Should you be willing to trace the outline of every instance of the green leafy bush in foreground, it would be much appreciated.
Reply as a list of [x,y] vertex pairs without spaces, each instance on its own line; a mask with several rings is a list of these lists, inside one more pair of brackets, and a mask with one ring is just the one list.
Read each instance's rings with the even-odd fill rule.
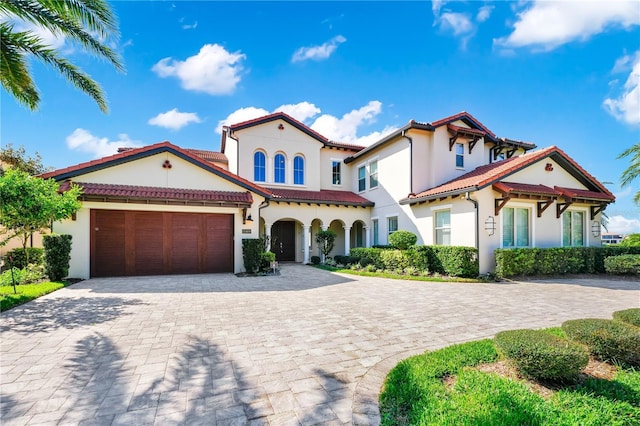
[[640,327],[640,308],[632,308],[624,310],[613,312],[613,319],[630,324],[635,326]]
[[604,266],[607,273],[614,274],[640,274],[640,255],[628,254],[626,255],[614,256],[608,257],[604,259]]
[[495,337],[496,346],[503,355],[510,360],[523,375],[538,380],[563,381],[574,381],[583,369],[587,366],[589,358],[588,352],[580,345],[543,331],[522,329],[500,332]]
[[632,366],[640,366],[640,329],[631,325],[617,321],[605,319],[580,319],[576,320],[570,320],[563,323],[562,328],[570,339],[586,345],[593,356],[599,359],[616,363],[623,363]]
[[417,236],[413,233],[409,231],[399,230],[394,232],[389,235],[389,244],[394,247],[400,250],[406,250],[415,245],[417,241]]

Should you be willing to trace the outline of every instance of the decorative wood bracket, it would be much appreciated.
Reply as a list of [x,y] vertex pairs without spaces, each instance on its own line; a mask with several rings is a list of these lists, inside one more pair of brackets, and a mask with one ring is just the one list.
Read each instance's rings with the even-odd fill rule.
[[569,202],[561,203],[557,203],[556,206],[556,214],[557,218],[560,218],[563,213],[568,209],[568,207],[572,205],[574,203],[571,201],[567,201]]
[[476,135],[473,139],[469,141],[469,154],[471,154],[473,149],[479,140],[480,138],[480,136]]
[[494,161],[498,159],[498,157],[502,152],[505,148],[506,147],[501,146],[497,146],[493,148],[493,159]]
[[554,200],[552,199],[550,200],[542,201],[538,201],[537,204],[537,216],[538,218],[542,217],[543,212],[552,204]]
[[495,212],[495,216],[498,216],[500,211],[512,197],[508,197],[500,198],[496,198],[494,201]]
[[517,150],[518,149],[514,147],[514,148],[507,150],[506,153],[507,158],[511,158]]
[[590,209],[590,220],[594,220],[596,215],[601,212],[606,208],[607,204],[604,204],[604,203],[597,206],[591,206]]
[[452,151],[452,148],[453,146],[456,142],[458,138],[458,134],[457,132],[450,138],[449,139],[449,151]]

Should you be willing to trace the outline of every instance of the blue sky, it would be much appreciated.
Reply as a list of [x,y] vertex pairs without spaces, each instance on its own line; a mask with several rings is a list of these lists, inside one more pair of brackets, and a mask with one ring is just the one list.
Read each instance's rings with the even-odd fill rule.
[[282,109],[333,140],[367,145],[412,119],[430,122],[466,109],[499,136],[536,143],[540,147],[557,145],[616,193],[617,201],[606,210],[611,218],[610,232],[640,232],[640,209],[632,203],[633,194],[640,189],[640,181],[625,189],[618,186],[620,175],[630,162],[616,159],[623,150],[640,141],[640,2],[606,1],[521,2],[302,2],[112,1],[120,22],[121,37],[110,42],[123,56],[127,71],[119,74],[107,64],[85,54],[68,41],[42,32],[42,36],[99,81],[108,95],[110,114],[102,114],[93,102],[39,62],[31,66],[43,99],[39,112],[29,112],[1,91],[1,144],[23,145],[31,153],[38,150],[47,166],[64,167],[112,153],[120,146],[140,146],[168,140],[182,147],[219,150],[220,127]]

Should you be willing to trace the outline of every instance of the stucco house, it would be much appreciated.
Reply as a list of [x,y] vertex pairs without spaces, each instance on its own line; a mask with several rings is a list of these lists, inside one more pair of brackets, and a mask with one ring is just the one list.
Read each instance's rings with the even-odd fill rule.
[[534,144],[498,137],[466,111],[431,123],[411,122],[367,148],[332,141],[288,115],[280,112],[223,128],[220,152],[182,148],[166,142],[135,149],[123,149],[118,154],[43,174],[60,182],[62,191],[72,183],[83,186],[83,208],[71,219],[54,225],[55,232],[73,234],[70,276],[82,277],[243,271],[242,239],[268,235],[279,261],[307,262],[318,250],[314,241],[317,231],[331,228],[338,236],[333,254],[346,254],[350,248],[386,244],[390,233],[401,229],[416,233],[419,244],[478,246],[481,273],[495,269],[494,248],[511,247],[600,246],[600,215],[615,197],[597,180],[555,145],[538,151]]

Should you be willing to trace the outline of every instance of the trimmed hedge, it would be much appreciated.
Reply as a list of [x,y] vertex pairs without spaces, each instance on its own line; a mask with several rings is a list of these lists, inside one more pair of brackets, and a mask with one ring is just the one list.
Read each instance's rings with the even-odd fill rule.
[[612,256],[604,259],[604,266],[607,273],[612,274],[640,274],[640,255],[628,254],[626,255]]
[[311,256],[310,259],[311,264],[316,265],[320,264],[321,260],[320,256],[313,255],[315,256]]
[[[26,262],[25,249],[21,248],[15,248],[15,249],[8,251],[5,256],[5,265],[9,268],[9,257],[13,258],[12,259],[12,267],[19,269],[23,269],[27,266]],[[27,246],[26,251],[29,257],[29,264],[43,265],[44,259],[43,261],[44,252],[44,248],[28,247]]]
[[72,241],[72,236],[68,234],[48,234],[43,236],[44,256],[45,273],[51,281],[59,281],[68,276],[70,261],[70,256]]
[[415,245],[417,241],[417,236],[413,233],[409,231],[399,230],[394,232],[389,235],[389,244],[395,248],[401,250],[406,250]]
[[375,248],[353,248],[350,252],[351,256],[361,259],[368,258],[377,269],[390,270],[406,269],[410,267],[423,272],[434,272],[450,276],[476,278],[479,274],[479,269],[476,249],[472,247],[450,246],[415,246],[407,250],[402,250]]
[[588,364],[589,356],[588,352],[580,345],[563,338],[538,330],[521,329],[501,332],[496,335],[494,340],[497,348],[503,355],[511,361],[522,374],[528,377],[540,380],[565,381],[573,381]]
[[632,308],[624,310],[618,311],[613,312],[613,319],[619,321],[639,327],[640,327],[640,308]]
[[625,363],[631,366],[640,366],[640,329],[632,325],[612,320],[604,319],[580,319],[578,320],[570,320],[563,323],[561,327],[570,339],[586,345],[593,356],[604,361]]
[[496,275],[501,277],[576,273],[605,273],[605,259],[611,256],[616,256],[628,254],[640,254],[640,247],[629,247],[608,246],[604,247],[572,247],[550,248],[531,248],[499,249],[495,250],[496,266]]

